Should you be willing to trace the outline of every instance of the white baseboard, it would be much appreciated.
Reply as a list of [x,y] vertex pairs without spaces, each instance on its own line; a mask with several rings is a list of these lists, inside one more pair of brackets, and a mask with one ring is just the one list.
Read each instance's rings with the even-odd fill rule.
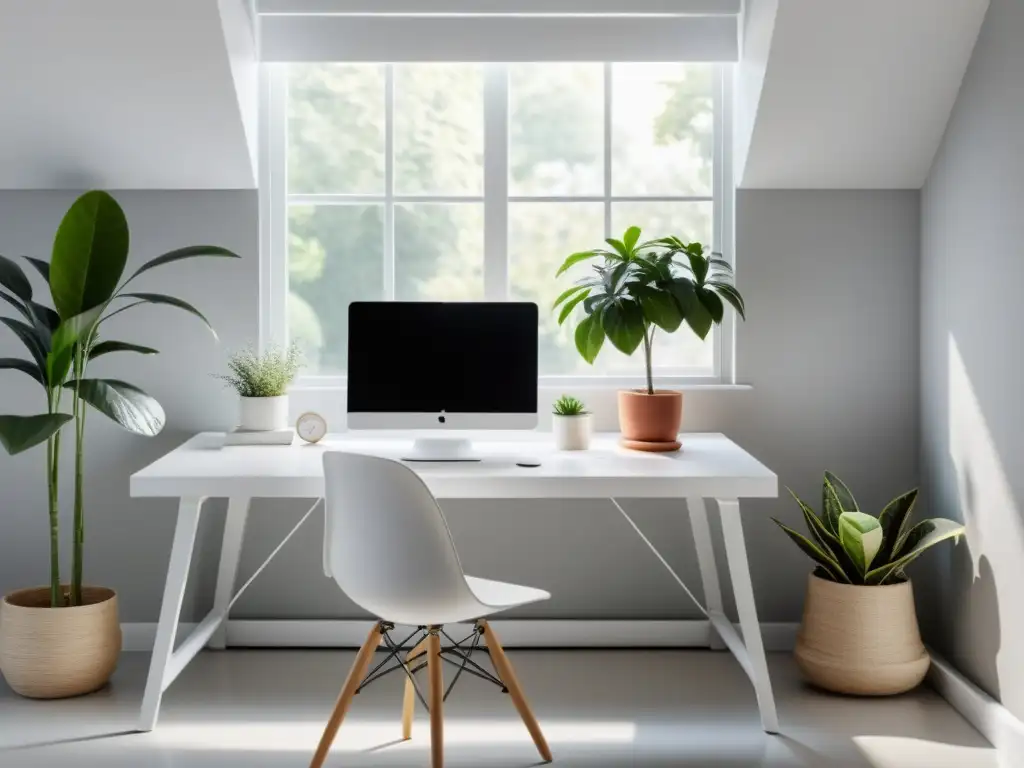
[[968,680],[945,660],[931,652],[932,663],[929,673],[929,681],[939,694],[996,748],[999,764],[1003,768],[1018,768],[1024,764],[1024,724],[1002,705]]
[[[500,620],[492,622],[506,646],[516,648],[702,648],[709,647],[710,623],[702,620],[647,620],[627,621],[577,620]],[[364,641],[368,620],[230,620],[227,626],[228,646],[272,648],[357,648]],[[767,651],[788,651],[794,647],[798,625],[794,623],[763,623],[762,629],[763,642]],[[122,625],[124,651],[148,651],[152,649],[156,632],[156,623],[127,623]],[[188,634],[196,625],[182,623],[179,628],[179,638]]]

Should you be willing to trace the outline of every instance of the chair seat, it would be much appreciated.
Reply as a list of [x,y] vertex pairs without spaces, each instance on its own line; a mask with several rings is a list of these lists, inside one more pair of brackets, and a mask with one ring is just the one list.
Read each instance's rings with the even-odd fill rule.
[[466,582],[477,599],[491,611],[495,612],[550,599],[550,593],[540,589],[503,582],[491,580],[465,575]]

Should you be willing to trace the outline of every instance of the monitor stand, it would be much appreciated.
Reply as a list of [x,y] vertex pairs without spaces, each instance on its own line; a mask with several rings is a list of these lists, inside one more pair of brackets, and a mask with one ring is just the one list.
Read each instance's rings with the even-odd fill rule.
[[416,438],[410,451],[401,457],[403,461],[414,462],[477,462],[482,460],[480,456],[473,452],[471,440],[462,438]]

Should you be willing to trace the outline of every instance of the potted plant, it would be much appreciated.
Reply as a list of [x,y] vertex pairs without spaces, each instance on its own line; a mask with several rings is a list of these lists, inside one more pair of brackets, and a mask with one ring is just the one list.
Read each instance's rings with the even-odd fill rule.
[[293,342],[285,349],[273,346],[261,354],[251,347],[233,353],[228,360],[229,375],[217,375],[238,393],[240,400],[239,429],[250,431],[270,431],[288,428],[288,400],[287,389],[301,368],[300,348]]
[[[124,212],[110,194],[94,190],[79,197],[65,215],[56,234],[50,261],[25,257],[45,282],[55,310],[39,302],[28,277],[17,263],[0,256],[0,297],[21,316],[0,318],[25,346],[29,357],[0,359],[0,369],[19,371],[39,383],[46,401],[45,414],[0,416],[0,443],[12,455],[45,443],[50,542],[49,585],[17,591],[6,596],[0,606],[0,670],[14,691],[34,698],[57,698],[87,693],[104,686],[116,666],[121,640],[115,591],[84,584],[85,503],[83,489],[87,405],[132,432],[152,437],[164,427],[165,415],[158,402],[134,385],[119,380],[87,376],[91,361],[111,353],[155,354],[157,350],[137,344],[99,338],[100,326],[113,316],[142,305],[155,304],[181,308],[210,325],[196,308],[175,296],[129,290],[129,284],[150,269],[197,256],[238,257],[229,250],[215,246],[191,246],[168,252],[145,263],[122,282],[129,251],[129,231]],[[58,485],[62,426],[73,424],[75,459],[71,579],[66,583],[61,576]]]
[[607,239],[610,248],[580,252],[569,256],[557,271],[556,278],[580,262],[597,259],[592,274],[579,280],[556,299],[554,308],[561,307],[558,323],[563,324],[579,306],[584,316],[575,329],[575,344],[582,357],[592,365],[607,338],[617,349],[630,356],[642,345],[645,359],[646,389],[621,391],[618,396],[620,426],[624,445],[642,450],[671,451],[681,447],[677,439],[682,419],[682,392],[655,389],[653,378],[653,343],[656,330],[673,333],[685,323],[703,341],[713,326],[722,322],[727,302],[745,319],[745,302],[733,283],[732,267],[719,255],[698,242],[687,243],[674,236],[640,242],[641,229],[634,226],[625,231],[622,239]]
[[775,520],[785,532],[817,565],[808,579],[808,590],[796,650],[797,663],[809,681],[823,688],[847,694],[890,695],[905,692],[919,685],[931,662],[920,638],[911,583],[904,570],[923,552],[946,539],[958,540],[965,527],[956,521],[938,518],[910,525],[918,493],[915,489],[893,499],[877,517],[861,512],[850,490],[838,477],[828,472],[824,474],[822,512],[818,515],[794,493],[810,532],[810,539]]
[[563,395],[553,403],[553,429],[557,449],[566,451],[577,450],[588,450],[592,431],[591,416],[582,401],[575,397],[567,395]]

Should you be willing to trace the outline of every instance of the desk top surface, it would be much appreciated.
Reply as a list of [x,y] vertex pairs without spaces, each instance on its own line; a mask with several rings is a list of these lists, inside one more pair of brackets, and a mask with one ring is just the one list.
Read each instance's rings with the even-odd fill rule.
[[[409,463],[438,498],[679,498],[693,496],[721,498],[777,497],[777,478],[769,469],[722,434],[708,433],[682,434],[683,449],[674,453],[645,453],[619,448],[617,434],[596,434],[588,451],[566,452],[555,450],[551,434],[534,432],[445,433],[444,437],[469,437],[483,461],[470,463]],[[322,453],[327,450],[351,451],[397,459],[411,447],[411,437],[402,433],[358,432],[330,434],[315,446],[297,441],[291,446],[224,446],[222,433],[201,433],[130,477],[132,497],[285,497],[314,498],[323,494]],[[516,461],[539,461],[541,466],[533,468],[518,467]]]

